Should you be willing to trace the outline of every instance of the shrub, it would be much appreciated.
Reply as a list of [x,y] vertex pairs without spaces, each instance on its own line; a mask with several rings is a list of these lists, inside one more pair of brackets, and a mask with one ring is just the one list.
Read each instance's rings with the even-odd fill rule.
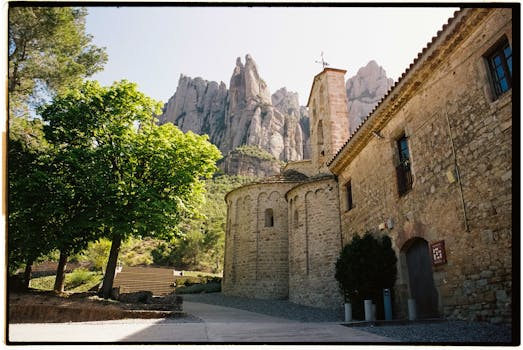
[[272,154],[267,151],[256,146],[250,145],[244,145],[240,146],[235,149],[238,153],[258,158],[264,160],[271,160],[278,161]]
[[209,283],[203,284],[196,284],[188,286],[182,286],[177,288],[176,291],[177,294],[188,294],[205,293],[209,293],[220,292],[221,290],[221,283],[213,282]]
[[392,248],[391,239],[387,236],[375,237],[373,234],[368,232],[363,237],[355,236],[350,243],[344,247],[336,263],[336,270],[335,277],[344,293],[346,302],[350,301],[353,305],[353,311],[356,317],[361,317],[361,313],[364,299],[372,299],[376,303],[378,317],[383,316],[382,301],[383,297],[382,292],[384,288],[393,288],[397,275],[397,270],[396,265],[397,261],[396,254]]
[[79,269],[76,269],[72,272],[66,275],[65,284],[65,288],[67,289],[71,289],[76,287],[84,283],[91,278],[92,273],[91,272],[87,270],[82,268],[77,268]]
[[175,281],[177,286],[190,286],[196,284],[206,283],[205,280],[200,277],[190,276],[185,276],[181,277],[177,277]]

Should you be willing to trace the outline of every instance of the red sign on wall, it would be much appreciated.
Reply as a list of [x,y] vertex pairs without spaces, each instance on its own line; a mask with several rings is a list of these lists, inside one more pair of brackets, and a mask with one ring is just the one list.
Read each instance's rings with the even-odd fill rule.
[[441,265],[447,263],[446,255],[445,246],[444,240],[443,240],[431,244],[430,246],[432,261],[433,265],[436,266]]

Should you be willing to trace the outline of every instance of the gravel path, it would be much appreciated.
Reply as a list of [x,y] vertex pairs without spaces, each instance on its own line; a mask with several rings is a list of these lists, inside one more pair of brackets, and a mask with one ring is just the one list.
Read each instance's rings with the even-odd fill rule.
[[259,313],[271,316],[284,318],[302,322],[340,322],[344,319],[341,311],[329,310],[311,307],[295,304],[285,300],[268,300],[226,296],[220,293],[209,293],[205,294],[183,294],[184,300],[223,306]]
[[[407,343],[452,343],[457,344],[466,343],[508,345],[512,342],[512,330],[510,326],[476,322],[454,321],[443,321],[439,322],[407,324],[403,325],[360,326],[356,329],[395,339]],[[236,308],[282,318],[303,322],[343,322],[343,316],[342,311],[322,309],[295,304],[285,300],[268,300],[226,296],[220,293],[211,293],[207,294],[188,294],[183,296],[184,300]]]
[[465,343],[502,344],[510,344],[512,340],[512,331],[510,326],[476,322],[456,321],[441,321],[443,322],[409,324],[403,325],[393,325],[370,327],[357,327],[357,329],[398,340],[402,342],[431,343],[453,343],[458,344]]

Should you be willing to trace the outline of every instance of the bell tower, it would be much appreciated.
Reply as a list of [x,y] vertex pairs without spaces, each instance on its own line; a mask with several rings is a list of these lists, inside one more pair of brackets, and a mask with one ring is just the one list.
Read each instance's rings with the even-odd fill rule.
[[349,125],[347,99],[344,77],[346,70],[324,67],[323,71],[315,76],[307,105],[310,113],[310,132],[312,164],[320,172],[328,172],[326,164],[330,160],[349,138]]

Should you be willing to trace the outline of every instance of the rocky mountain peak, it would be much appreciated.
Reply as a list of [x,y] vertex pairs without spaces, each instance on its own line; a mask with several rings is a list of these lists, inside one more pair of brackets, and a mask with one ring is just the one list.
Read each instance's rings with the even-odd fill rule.
[[[160,123],[172,122],[185,132],[189,130],[199,134],[208,134],[211,142],[215,144],[227,158],[241,159],[244,163],[248,157],[244,155],[238,156],[230,152],[244,145],[254,146],[271,154],[276,160],[287,161],[304,159],[304,149],[308,144],[308,130],[302,130],[307,124],[303,119],[307,119],[306,110],[300,107],[296,93],[289,92],[285,89],[279,92],[276,99],[282,110],[273,105],[269,87],[260,76],[255,60],[249,55],[245,55],[245,65],[238,56],[231,78],[229,90],[223,83],[209,82],[200,78],[192,78],[181,75],[176,92],[164,107],[163,114],[159,117]],[[225,160],[222,164],[234,164]],[[243,169],[244,167],[231,167],[227,168]],[[268,172],[274,171],[272,167]]]
[[[245,57],[245,65],[243,65],[240,57],[237,58],[235,67],[231,78],[230,88],[232,105],[230,107],[234,110],[238,107],[243,108],[250,103],[265,103],[270,104],[270,92],[265,82],[260,77],[256,63],[248,53]],[[244,102],[247,104],[242,104]]]
[[245,66],[238,60],[231,79],[229,94],[228,112],[226,116],[225,124],[230,126],[227,130],[224,141],[225,149],[232,150],[243,145],[251,145],[267,151],[279,160],[286,161],[302,159],[304,143],[303,134],[298,116],[291,116],[275,107],[272,102],[271,94],[267,85],[260,76],[255,60],[249,55],[245,55]]
[[298,117],[300,112],[299,98],[298,93],[289,91],[284,87],[276,91],[271,97],[271,101],[273,106],[277,108],[281,112]]
[[372,110],[386,93],[393,84],[393,80],[386,77],[386,71],[372,59],[366,66],[359,69],[356,75],[347,80],[346,85],[348,103],[350,132],[352,133]]
[[[231,76],[229,90],[223,82],[217,82],[180,75],[176,92],[164,106],[163,113],[159,118],[160,123],[172,122],[185,132],[190,130],[199,134],[208,134],[210,141],[218,147],[226,158],[220,164],[226,172],[247,175],[253,173],[257,166],[256,175],[269,175],[279,168],[278,161],[285,162],[310,158],[309,117],[307,108],[299,105],[298,94],[283,87],[271,95],[268,86],[261,77],[256,63],[252,56],[247,54],[244,62],[238,57]],[[386,77],[385,70],[374,61],[370,61],[366,66],[358,70],[357,74],[346,82],[351,132],[355,130],[393,84],[393,80]],[[256,154],[247,154],[237,151],[239,147],[246,145],[268,152],[275,160],[260,159]]]

